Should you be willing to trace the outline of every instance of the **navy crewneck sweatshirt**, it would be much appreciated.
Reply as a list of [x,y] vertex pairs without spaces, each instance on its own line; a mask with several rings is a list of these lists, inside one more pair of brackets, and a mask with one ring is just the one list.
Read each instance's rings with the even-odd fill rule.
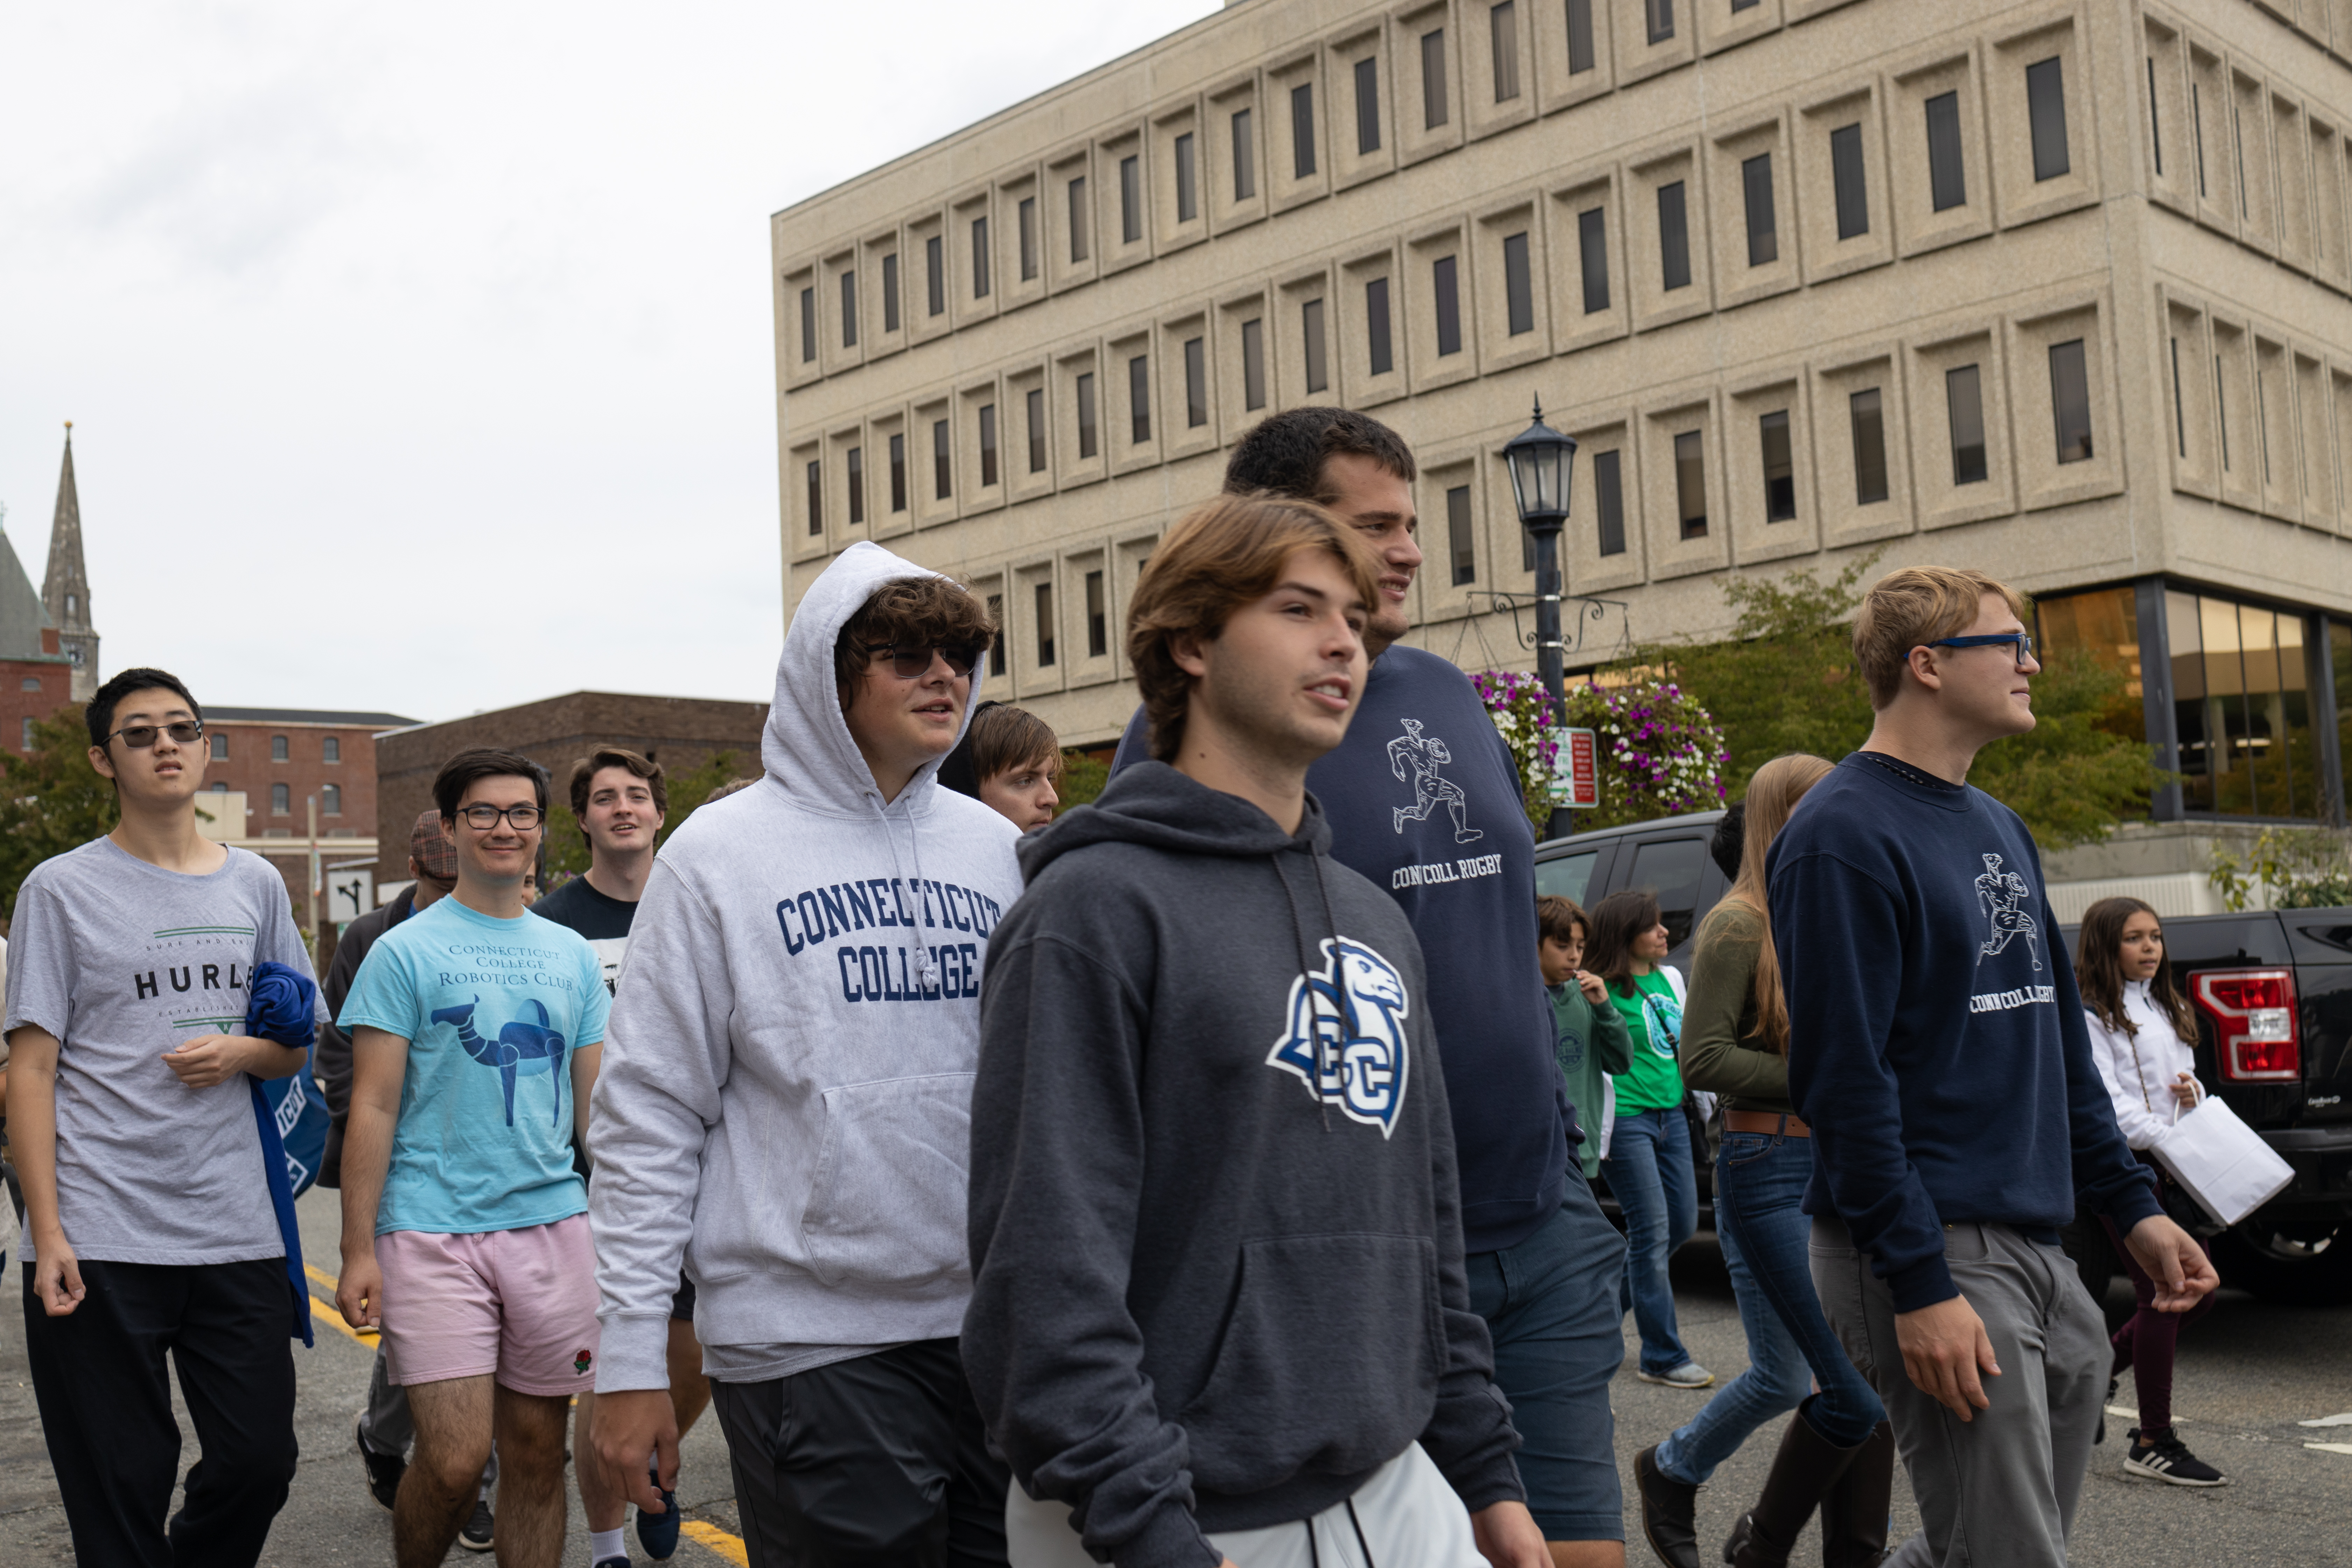
[[2158,1211],[2152,1185],[2121,1135],[2093,1058],[2068,956],[2047,902],[2035,844],[2017,815],[1977,788],[1946,784],[1890,760],[1856,752],[1809,792],[1769,852],[1768,897],[1790,1015],[1790,1096],[1813,1131],[1814,1173],[1802,1204],[1807,1214],[1836,1213],[1890,1287],[1897,1311],[1911,1311],[1958,1295],[1945,1262],[1942,1226],[1958,1222],[2000,1222],[2049,1241],[2074,1215],[2076,1191],[2125,1230]]
[[[1360,706],[1341,744],[1312,766],[1307,783],[1331,826],[1331,856],[1391,894],[1411,922],[1427,961],[1427,1002],[1448,1091],[1460,1175],[1462,1221],[1467,1251],[1498,1251],[1526,1239],[1564,1202],[1571,1144],[1581,1139],[1554,1051],[1555,1027],[1538,963],[1533,858],[1535,841],[1512,758],[1468,678],[1452,662],[1421,649],[1395,644],[1371,663]],[[1139,709],[1121,741],[1111,771],[1149,759],[1148,730]]]

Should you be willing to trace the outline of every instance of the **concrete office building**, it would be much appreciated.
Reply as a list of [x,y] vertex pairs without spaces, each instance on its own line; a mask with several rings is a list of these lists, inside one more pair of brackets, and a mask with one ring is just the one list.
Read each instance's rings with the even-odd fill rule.
[[1569,592],[1605,603],[1571,624],[1571,669],[1638,642],[1725,632],[1725,574],[1838,568],[1860,555],[1983,568],[2039,595],[2044,640],[2089,647],[2131,679],[2137,726],[2185,781],[2155,802],[2158,821],[2336,816],[2342,795],[2337,692],[2352,700],[2352,245],[2344,142],[2352,129],[2352,4],[2338,0],[1999,4],[1956,0],[1242,0],[1176,34],[774,216],[776,358],[787,610],[839,549],[870,538],[973,584],[1003,610],[989,692],[1036,707],[1074,744],[1110,739],[1131,710],[1120,610],[1161,529],[1216,485],[1226,448],[1267,411],[1318,401],[1371,410],[1416,447],[1424,549],[1414,641],[1469,665],[1532,666],[1491,596],[1533,587],[1499,452],[1537,400],[1580,443],[1564,553]]

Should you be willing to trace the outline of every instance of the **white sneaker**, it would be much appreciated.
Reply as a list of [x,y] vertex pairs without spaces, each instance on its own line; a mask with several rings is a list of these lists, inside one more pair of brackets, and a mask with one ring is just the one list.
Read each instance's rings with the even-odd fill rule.
[[1715,1381],[1715,1374],[1694,1362],[1686,1363],[1664,1373],[1652,1373],[1637,1367],[1636,1374],[1640,1381],[1684,1389],[1699,1389],[1710,1386]]

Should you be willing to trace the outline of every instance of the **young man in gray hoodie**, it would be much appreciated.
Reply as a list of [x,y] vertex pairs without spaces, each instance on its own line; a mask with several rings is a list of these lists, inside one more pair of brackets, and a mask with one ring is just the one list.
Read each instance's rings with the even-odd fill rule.
[[664,844],[637,910],[589,1129],[603,1337],[593,1441],[609,1474],[627,1479],[639,1508],[659,1514],[678,1462],[664,1348],[681,1267],[697,1289],[695,1325],[729,1450],[752,1563],[929,1567],[1003,1563],[1003,1467],[989,1455],[955,1341],[971,1289],[963,1227],[981,974],[995,924],[1020,891],[1013,825],[978,802],[936,786],[936,767],[963,733],[992,626],[982,604],[950,581],[862,542],[843,553],[807,590],[786,633],[757,785],[696,811]]
[[962,1343],[974,1390],[1020,1484],[1006,1500],[1007,1542],[1015,1568],[1307,1568],[1317,1563],[1544,1568],[1548,1554],[1510,1457],[1517,1439],[1493,1381],[1488,1333],[1469,1299],[1453,1136],[1419,943],[1392,899],[1336,859],[1306,772],[1346,733],[1367,673],[1362,633],[1381,567],[1354,531],[1312,502],[1227,497],[1180,521],[1151,560],[1130,610],[1129,651],[1150,717],[1153,758],[1118,775],[1099,801],[1023,842],[1030,889],[1002,926],[987,984],[973,1115],[971,1237],[975,1284]]

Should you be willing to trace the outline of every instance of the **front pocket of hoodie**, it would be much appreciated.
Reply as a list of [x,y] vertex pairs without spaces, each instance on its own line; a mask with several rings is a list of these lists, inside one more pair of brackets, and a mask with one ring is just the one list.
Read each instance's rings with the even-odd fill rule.
[[966,1224],[971,1073],[959,1073],[842,1086],[825,1090],[823,1142],[809,1201],[801,1219],[802,1242],[808,1268],[828,1288],[862,1284],[907,1289],[968,1274]]
[[1391,1459],[1426,1427],[1445,1349],[1433,1243],[1423,1237],[1343,1233],[1245,1241],[1232,1307],[1207,1381],[1178,1417],[1190,1435],[1191,1469],[1206,1489],[1229,1493],[1263,1489],[1305,1469],[1333,1475],[1357,1474]]

